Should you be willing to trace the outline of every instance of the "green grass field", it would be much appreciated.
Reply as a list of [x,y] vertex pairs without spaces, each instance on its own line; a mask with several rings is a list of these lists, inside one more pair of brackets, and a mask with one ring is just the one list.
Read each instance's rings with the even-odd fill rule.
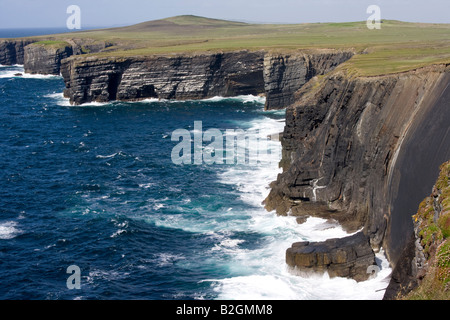
[[110,42],[116,44],[108,51],[96,55],[126,56],[168,54],[192,54],[221,51],[248,50],[288,51],[330,48],[335,49],[350,49],[362,54],[356,55],[343,66],[358,75],[377,75],[404,71],[436,63],[450,63],[450,24],[433,24],[411,23],[389,20],[382,21],[381,29],[369,30],[364,22],[296,24],[252,24],[190,16],[180,16],[160,20],[147,22],[127,27],[79,32],[44,37],[45,40],[60,41],[69,37]]

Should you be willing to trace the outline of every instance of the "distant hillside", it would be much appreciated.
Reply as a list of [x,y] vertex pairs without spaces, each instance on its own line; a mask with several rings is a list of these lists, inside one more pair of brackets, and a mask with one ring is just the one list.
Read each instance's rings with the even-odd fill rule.
[[248,25],[247,23],[229,21],[225,20],[213,19],[191,15],[183,15],[159,20],[149,21],[125,27],[108,29],[109,31],[130,32],[166,32],[170,33],[183,32],[184,34],[186,27],[188,30],[197,29],[210,29],[215,28],[236,27],[240,27]]

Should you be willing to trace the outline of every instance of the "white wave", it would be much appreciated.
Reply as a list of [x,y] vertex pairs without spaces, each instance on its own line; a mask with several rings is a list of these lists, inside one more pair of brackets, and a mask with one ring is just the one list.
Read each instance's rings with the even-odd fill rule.
[[100,270],[92,270],[94,271],[90,271],[88,276],[84,276],[82,280],[82,284],[84,280],[88,285],[91,285],[99,280],[102,281],[100,280],[114,281],[124,279],[129,277],[130,273],[128,272],[123,272],[107,270],[108,271]]
[[285,262],[285,252],[293,242],[305,240],[314,241],[321,241],[331,238],[341,237],[348,235],[338,226],[329,230],[323,235],[319,230],[325,219],[310,219],[303,225],[298,225],[293,217],[277,217],[272,213],[267,213],[265,218],[263,214],[253,218],[250,224],[256,230],[265,234],[265,245],[260,248],[252,250],[245,250],[236,245],[223,248],[232,258],[228,260],[228,268],[234,273],[242,275],[223,279],[210,279],[205,281],[211,282],[213,290],[217,292],[219,300],[244,300],[248,299],[263,300],[319,300],[323,299],[330,300],[358,299],[365,300],[381,300],[388,283],[391,270],[383,252],[376,255],[381,270],[374,279],[359,283],[351,279],[341,278],[330,278],[327,273],[307,276],[301,276],[291,273]]
[[17,227],[17,222],[13,221],[8,221],[4,222],[0,222],[0,240],[7,240],[15,238],[19,233],[20,235],[20,231]]
[[118,153],[114,153],[110,155],[97,155],[96,158],[101,159],[105,159],[114,158],[117,154],[118,156]]
[[[267,99],[263,96],[247,95],[238,95],[240,96],[229,97],[217,96],[210,98],[198,100],[196,101],[209,102],[213,102],[232,101],[239,101],[245,103],[255,103],[264,104],[266,100]],[[191,101],[195,101],[193,100],[188,100]]]
[[144,189],[148,189],[153,187],[157,184],[155,183],[150,182],[148,183],[143,183],[139,184],[139,187]]
[[160,254],[157,255],[156,260],[158,266],[160,267],[164,267],[172,265],[178,261],[186,259],[185,258],[183,255],[179,254],[160,253]]
[[[141,100],[135,101],[127,101],[126,103],[132,104],[137,103],[146,103],[150,104],[159,103],[169,103],[192,102],[210,102],[233,101],[240,101],[244,103],[255,103],[264,104],[266,98],[262,96],[246,95],[231,97],[222,97],[218,96],[212,98],[196,100],[171,100],[155,98],[149,98]],[[61,106],[72,106],[69,99],[64,97],[62,93],[55,93],[44,96],[50,98],[57,100],[57,104]],[[108,105],[112,103],[117,103],[117,101],[110,101],[108,102],[89,102],[78,105],[75,107],[100,107]],[[3,76],[0,70],[0,78],[5,77],[15,77],[14,75],[18,71],[8,71],[7,75]],[[51,78],[56,76],[30,75],[24,74],[23,77],[31,78],[32,77],[36,78],[43,77]]]
[[49,94],[44,96],[44,97],[53,99],[55,100],[57,105],[67,107],[102,107],[114,103],[113,101],[109,102],[90,102],[75,106],[70,103],[70,99],[64,97],[63,93],[52,93],[54,94]]
[[[203,99],[197,99],[179,100],[173,99],[169,100],[167,99],[153,98],[149,98],[137,101],[135,102],[142,103],[156,103],[160,102],[171,103],[194,102],[214,102],[235,101],[239,101],[245,103],[255,103],[264,104],[266,100],[265,96],[243,95],[238,96],[230,97],[217,96],[209,98]],[[133,103],[132,101],[128,103]]]
[[210,250],[213,251],[219,251],[223,252],[227,250],[235,250],[241,244],[245,242],[245,240],[239,239],[231,239],[227,238],[223,240],[218,244],[214,244],[216,245]]
[[[264,235],[265,244],[260,248],[252,250],[242,249],[237,242],[227,247],[222,245],[233,239],[224,239],[212,249],[223,251],[232,256],[228,263],[229,269],[238,275],[230,278],[209,280],[218,295],[218,299],[256,300],[323,299],[337,300],[342,299],[382,299],[391,271],[387,260],[382,252],[377,255],[381,270],[374,279],[358,283],[352,279],[340,278],[330,278],[327,274],[305,277],[293,274],[286,265],[285,258],[285,252],[294,242],[303,241],[323,241],[333,238],[340,238],[349,236],[338,223],[331,222],[323,219],[311,217],[301,225],[297,223],[295,217],[279,217],[273,212],[266,212],[261,202],[269,193],[269,183],[275,180],[281,171],[277,164],[280,154],[275,153],[266,155],[262,158],[259,165],[252,167],[232,166],[219,176],[222,183],[234,185],[239,192],[240,199],[256,208],[250,213],[251,218],[247,220],[241,220],[243,224],[234,230],[244,229]],[[259,129],[261,136],[282,132],[284,128],[284,122],[266,118],[256,120],[250,123],[251,129]],[[281,148],[279,141],[269,141],[268,146],[275,149]]]
[[55,100],[57,105],[67,107],[67,106],[71,106],[70,101],[69,99],[64,97],[63,93],[52,93],[54,94],[49,94],[44,96],[44,97],[53,99]]
[[217,102],[236,101],[244,103],[253,103],[264,104],[266,100],[265,96],[243,95],[238,96],[230,97],[217,96],[209,98],[203,99],[196,99],[180,100],[172,99],[152,98],[148,98],[136,101],[130,101],[126,103],[149,103],[149,104],[162,102],[167,103],[172,103],[195,102]]
[[[167,102],[170,100],[155,98],[146,98],[148,99],[144,99],[136,102],[143,103],[156,103],[163,102]],[[134,102],[129,102],[132,103]]]
[[111,238],[115,238],[127,232],[127,230],[123,229],[119,229],[110,236]]
[[36,79],[46,79],[61,78],[61,76],[59,75],[51,75],[35,74],[25,73],[24,69],[22,65],[15,65],[11,66],[1,66],[3,70],[0,70],[0,78],[15,78]]
[[89,102],[78,105],[74,105],[73,107],[101,107],[109,105],[113,103],[115,103],[115,101],[105,102],[98,102],[92,101],[94,102]]
[[359,283],[354,280],[343,278],[330,278],[327,273],[312,275],[308,277],[303,277],[290,274],[286,269],[275,268],[272,272],[268,272],[246,276],[242,276],[217,280],[208,280],[214,282],[214,289],[218,294],[218,300],[319,300],[381,300],[389,281],[390,269],[384,257],[380,264],[381,270],[374,279]]
[[62,78],[62,76],[60,75],[51,75],[39,74],[35,74],[23,73],[22,78],[31,79],[51,79]]

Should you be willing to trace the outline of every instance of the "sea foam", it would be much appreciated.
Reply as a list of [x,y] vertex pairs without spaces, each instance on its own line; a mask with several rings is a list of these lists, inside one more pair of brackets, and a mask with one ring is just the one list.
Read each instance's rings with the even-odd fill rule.
[[[351,279],[339,278],[330,279],[327,273],[302,277],[291,273],[285,262],[285,252],[294,242],[303,241],[323,241],[333,238],[340,238],[349,236],[338,223],[332,223],[323,219],[311,217],[304,224],[299,225],[294,217],[279,217],[273,212],[266,212],[261,202],[268,194],[270,190],[268,185],[275,180],[280,170],[272,157],[279,157],[279,153],[273,152],[261,160],[259,166],[251,167],[243,167],[233,166],[219,176],[223,184],[234,184],[240,193],[240,198],[255,208],[251,213],[251,218],[245,221],[247,229],[263,235],[264,245],[259,248],[251,250],[241,248],[239,241],[234,240],[233,245],[224,248],[231,257],[228,262],[230,270],[243,274],[224,279],[209,279],[218,295],[216,299],[223,300],[233,299],[242,300],[251,299],[264,300],[315,299],[313,300],[328,299],[338,300],[343,299],[382,299],[389,280],[391,270],[383,251],[377,254],[377,259],[380,271],[374,279],[359,283]],[[260,129],[262,136],[282,132],[284,127],[284,122],[268,118],[255,120],[250,124],[252,129]],[[279,141],[270,141],[268,146],[274,151],[281,147]],[[231,240],[223,239],[221,244]]]
[[63,78],[59,75],[53,75],[33,74],[25,73],[24,69],[22,65],[14,65],[12,66],[0,66],[0,78],[15,78],[36,79],[46,79]]
[[16,227],[18,226],[17,222],[13,221],[6,221],[4,222],[0,222],[0,240],[7,240],[15,238],[20,232],[20,230]]

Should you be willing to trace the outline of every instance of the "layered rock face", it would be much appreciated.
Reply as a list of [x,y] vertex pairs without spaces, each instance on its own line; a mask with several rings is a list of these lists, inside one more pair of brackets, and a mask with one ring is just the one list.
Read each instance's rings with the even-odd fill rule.
[[148,98],[177,99],[201,99],[216,96],[230,96],[244,94],[266,94],[266,110],[284,108],[296,101],[295,92],[316,75],[322,75],[332,71],[335,67],[351,58],[354,53],[349,51],[327,50],[318,50],[307,52],[278,53],[261,51],[257,52],[242,51],[238,52],[218,53],[192,55],[114,58],[83,57],[84,54],[107,51],[114,44],[90,39],[65,39],[67,45],[35,43],[35,40],[6,40],[0,42],[0,65],[24,64],[26,73],[63,75],[66,85],[66,94],[73,104],[81,104],[86,102],[119,100],[130,101]]
[[81,59],[74,58],[64,61],[62,67],[62,74],[66,83],[65,95],[75,104],[80,104],[92,101],[101,101],[120,100],[129,101],[149,98],[172,99],[201,99],[219,95],[224,96],[231,96],[243,94],[259,94],[264,92],[263,71],[263,52],[244,52],[220,53],[207,55],[185,56],[172,57],[168,56],[104,59],[93,58]]
[[72,46],[69,45],[56,47],[47,45],[40,44],[36,44],[27,45],[24,49],[24,69],[26,73],[37,74],[48,74],[59,75],[60,71],[61,61],[66,58],[70,57],[73,53]]
[[417,206],[433,185],[440,164],[450,157],[450,138],[447,133],[450,114],[448,106],[450,71],[448,66],[440,65],[396,75],[360,78],[352,78],[339,71],[319,79],[315,79],[297,92],[298,102],[287,109],[285,130],[282,137],[283,157],[281,164],[284,170],[271,185],[272,189],[265,202],[267,210],[276,210],[278,214],[289,214],[301,216],[317,216],[336,219],[349,231],[355,231],[361,228],[375,250],[384,247],[394,267],[412,234],[411,216],[416,210],[406,211],[408,205]]
[[10,40],[4,40],[0,41],[0,64],[5,65],[9,65],[20,64],[24,65],[25,72],[33,74],[44,74],[59,75],[60,71],[61,61],[73,55],[81,55],[89,53],[98,53],[106,50],[114,44],[90,39],[67,39],[66,45],[61,41],[54,45],[50,44],[38,43],[36,39],[12,39]]
[[326,241],[318,243],[302,242],[294,243],[286,252],[286,261],[288,265],[301,273],[306,272],[312,272],[317,273],[328,272],[330,277],[341,277],[352,278],[358,281],[366,281],[371,275],[369,266],[376,265],[374,253],[369,242],[369,238],[360,232],[349,237],[338,239],[330,239]]
[[264,61],[264,72],[266,99],[266,110],[286,108],[291,105],[296,101],[295,92],[308,82],[312,78],[317,75],[323,75],[333,70],[335,67],[351,58],[354,53],[347,51],[339,52],[327,50],[329,51],[317,52],[310,54],[298,52],[289,54],[266,54]]
[[29,40],[25,39],[23,40],[6,40],[0,41],[0,64],[5,65],[24,64],[24,57],[25,47],[32,43],[36,40]]
[[233,96],[243,94],[266,94],[268,101],[267,109],[276,109],[283,108],[292,103],[295,91],[300,88],[315,74],[324,74],[352,56],[351,52],[329,51],[325,52],[288,54],[284,56],[267,53],[263,51],[255,52],[246,51],[192,55],[119,58],[90,58],[74,57],[63,62],[62,72],[67,88],[65,94],[75,105],[87,102],[117,100],[128,101],[150,98],[171,99],[201,99],[216,96]]

